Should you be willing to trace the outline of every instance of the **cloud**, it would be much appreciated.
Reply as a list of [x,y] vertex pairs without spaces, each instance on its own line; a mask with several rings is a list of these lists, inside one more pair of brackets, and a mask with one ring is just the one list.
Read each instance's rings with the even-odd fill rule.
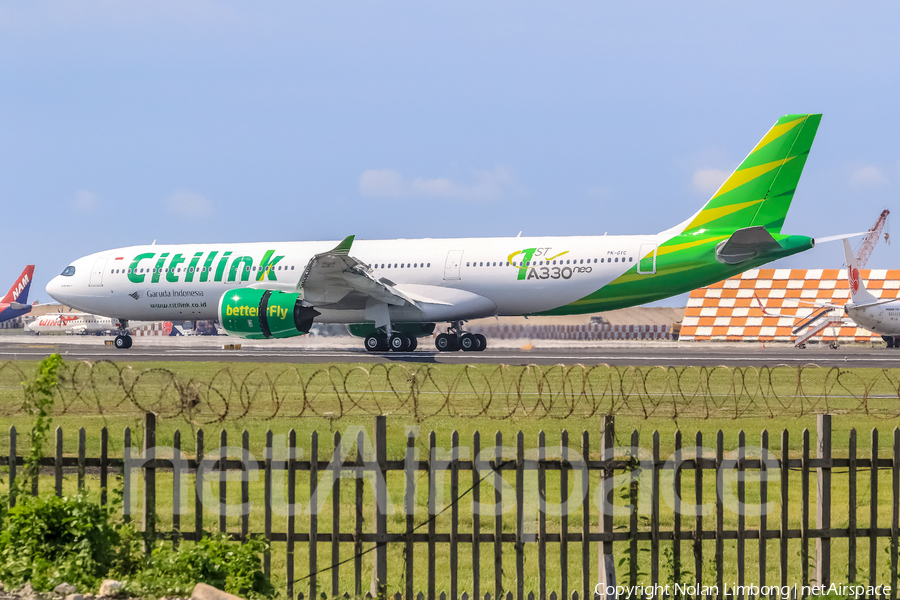
[[851,183],[858,186],[865,187],[880,187],[888,183],[888,179],[886,175],[880,168],[873,165],[865,165],[857,167],[853,170],[850,177]]
[[90,213],[97,209],[99,205],[99,196],[86,190],[80,190],[76,192],[72,205],[75,211],[81,213]]
[[508,170],[499,167],[489,171],[476,173],[473,183],[464,183],[445,178],[428,179],[420,177],[413,179],[404,178],[399,172],[389,169],[370,169],[363,172],[360,178],[359,187],[361,195],[368,198],[382,198],[403,199],[410,198],[449,199],[473,201],[490,201],[499,199],[510,194],[521,194],[522,190]]
[[175,192],[168,198],[166,202],[169,212],[177,216],[194,218],[207,217],[212,215],[214,211],[213,203],[207,198],[199,194],[189,191],[181,190]]
[[727,179],[730,173],[722,170],[710,168],[702,168],[695,170],[691,179],[691,184],[694,190],[711,195],[716,192]]

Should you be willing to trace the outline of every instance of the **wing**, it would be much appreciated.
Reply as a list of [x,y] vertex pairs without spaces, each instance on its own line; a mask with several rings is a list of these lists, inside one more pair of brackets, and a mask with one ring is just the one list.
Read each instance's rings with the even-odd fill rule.
[[349,254],[355,236],[348,236],[332,250],[314,256],[306,266],[298,284],[298,289],[306,302],[316,307],[343,308],[357,307],[371,298],[389,305],[402,306],[408,304],[419,308],[414,300],[396,289],[395,283],[386,278],[375,279],[367,265]]

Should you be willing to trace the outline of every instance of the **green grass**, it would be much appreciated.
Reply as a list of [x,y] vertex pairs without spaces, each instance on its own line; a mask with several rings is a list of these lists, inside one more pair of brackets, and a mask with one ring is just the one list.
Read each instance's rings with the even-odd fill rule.
[[[763,427],[770,431],[770,449],[781,456],[781,430],[789,431],[791,458],[801,457],[801,432],[808,427],[814,445],[817,413],[833,413],[833,455],[847,456],[850,428],[859,431],[858,456],[869,456],[869,429],[880,428],[879,455],[888,458],[898,409],[897,370],[861,369],[613,369],[380,365],[304,365],[188,363],[70,365],[62,379],[54,423],[64,430],[63,452],[77,454],[77,428],[86,428],[87,456],[99,456],[99,431],[106,426],[110,433],[110,456],[123,456],[123,429],[133,429],[132,446],[141,446],[143,411],[159,413],[158,445],[170,445],[176,429],[182,433],[182,451],[194,457],[196,432],[204,430],[207,451],[217,446],[223,429],[231,446],[238,446],[245,430],[254,457],[263,458],[266,432],[271,430],[277,447],[283,447],[291,429],[308,460],[313,432],[318,431],[320,461],[329,457],[335,432],[352,441],[362,429],[371,441],[375,414],[388,414],[387,459],[402,460],[409,431],[417,431],[416,446],[421,460],[428,456],[428,432],[435,431],[436,447],[448,450],[452,431],[458,432],[462,448],[472,448],[475,433],[480,431],[482,448],[492,446],[499,433],[505,446],[513,446],[521,430],[526,450],[536,448],[541,431],[546,437],[548,457],[558,456],[562,432],[569,431],[569,447],[580,452],[587,431],[590,459],[598,460],[604,413],[616,415],[616,444],[626,446],[636,430],[640,447],[651,448],[653,431],[659,431],[661,457],[668,458],[674,450],[675,431],[683,431],[683,446],[693,446],[700,430],[704,446],[714,447],[718,430],[726,453],[736,448],[742,430],[749,445],[758,445]],[[33,374],[37,363],[21,362],[0,365],[0,425],[26,433],[30,422],[21,412],[21,381]],[[388,531],[401,534],[406,528],[404,474],[391,471],[387,488],[397,510],[388,516]],[[849,499],[847,473],[834,473],[832,527],[847,527]],[[161,529],[172,529],[172,473],[158,472],[157,512]],[[296,531],[309,531],[309,475],[297,474]],[[250,484],[249,531],[264,531],[262,474]],[[354,530],[353,480],[343,480],[338,511],[342,533]],[[320,478],[319,532],[330,532],[334,516],[329,475]],[[537,531],[539,514],[536,475],[526,471],[526,531]],[[877,502],[880,528],[891,526],[891,473],[881,472]],[[388,552],[390,591],[403,591],[403,544],[392,544]],[[788,527],[800,528],[802,499],[799,473],[792,472],[788,503]],[[567,589],[582,589],[582,543],[569,544]],[[526,591],[539,589],[538,544],[524,544]],[[421,470],[416,476],[414,523],[427,520],[428,474]],[[436,544],[436,589],[450,591],[449,546]],[[859,471],[857,526],[869,526],[869,471]],[[472,592],[472,545],[459,545],[459,590]],[[481,594],[493,591],[493,544],[481,544]],[[833,580],[845,581],[849,548],[846,538],[833,541]],[[547,589],[560,589],[559,543],[547,543]],[[272,549],[272,575],[277,588],[285,589],[287,556],[283,542]],[[737,542],[726,539],[722,566],[726,583],[737,581]],[[415,590],[426,589],[427,544],[414,545]],[[503,589],[514,589],[516,568],[514,544],[503,544]],[[767,541],[766,583],[779,583],[779,540]],[[702,582],[715,583],[714,541],[703,542]],[[788,583],[801,582],[800,540],[790,540]],[[515,497],[504,493],[501,529],[509,534],[516,531]],[[758,542],[746,541],[746,582],[758,582]],[[309,545],[297,543],[294,559],[296,579],[309,573]],[[473,514],[470,494],[459,503],[459,532],[471,532]],[[547,471],[547,502],[558,503],[562,495],[558,471]],[[769,483],[769,500],[776,503],[767,527],[780,528],[779,483]],[[649,543],[639,543],[639,582],[649,583]],[[885,539],[879,541],[876,581],[889,580]],[[372,488],[364,484],[364,532],[373,530]],[[339,569],[338,590],[354,591],[353,562]],[[681,542],[682,568],[696,575],[692,542]],[[685,503],[694,501],[694,473],[685,470],[681,481]],[[715,503],[715,474],[705,471],[702,500]],[[857,552],[860,581],[868,571],[868,542],[860,542]],[[675,518],[663,495],[660,529],[671,530]],[[331,565],[331,543],[319,543],[317,568]],[[589,582],[597,581],[597,547],[588,546]],[[569,531],[581,532],[584,512],[581,506],[569,515]],[[672,575],[664,550],[673,543],[662,542],[660,573],[664,583]],[[181,516],[182,529],[194,527],[193,496]],[[368,590],[373,554],[363,557],[363,592]],[[228,504],[240,504],[240,483],[228,483]],[[451,495],[449,472],[436,484],[447,504]],[[815,472],[810,479],[810,523],[815,527]],[[437,533],[450,533],[450,511],[436,519]],[[286,480],[275,473],[274,496],[286,498]],[[547,532],[560,532],[562,517],[547,514]],[[219,526],[215,513],[206,510],[203,527],[211,531]],[[274,514],[273,531],[287,531],[287,515]],[[737,515],[725,510],[723,529],[737,529]],[[482,515],[481,532],[494,532],[495,517]],[[493,487],[481,483],[481,502],[493,502]],[[758,483],[746,483],[748,503],[758,499]],[[319,590],[331,591],[331,572],[319,576]],[[226,530],[240,532],[240,516],[228,516]],[[353,557],[353,544],[339,543],[339,558]],[[597,531],[598,509],[590,503],[590,530]],[[637,530],[649,531],[649,514],[641,511]],[[629,542],[615,543],[616,560],[626,556]],[[580,484],[577,474],[570,474],[568,492],[577,494]],[[461,471],[460,490],[472,485],[472,473]],[[695,517],[681,516],[682,529],[694,529]],[[18,455],[27,452],[27,435],[19,435]],[[704,530],[715,527],[715,513],[704,517]],[[75,490],[74,473],[65,477],[66,492]],[[662,474],[661,490],[672,490],[668,472]],[[629,527],[628,516],[615,518],[618,530]],[[746,529],[758,528],[758,517],[746,517]],[[514,486],[516,473],[505,470],[503,480]],[[600,474],[591,471],[590,490],[596,490]],[[641,483],[638,506],[646,504],[646,486]],[[52,489],[52,474],[41,481],[42,490]],[[97,492],[98,478],[89,475],[88,487]],[[810,573],[815,555],[815,542],[810,543]],[[8,453],[9,443],[3,436],[0,452]],[[308,582],[294,586],[308,595]],[[182,486],[193,490],[192,476]],[[627,580],[621,564],[617,577]],[[134,494],[140,499],[140,480]]]

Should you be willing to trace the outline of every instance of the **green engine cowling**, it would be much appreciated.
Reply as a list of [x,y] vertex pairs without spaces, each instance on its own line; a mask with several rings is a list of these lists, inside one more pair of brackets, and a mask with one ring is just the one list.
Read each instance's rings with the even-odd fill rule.
[[245,288],[238,288],[224,293],[220,298],[218,311],[221,324],[228,334],[248,339],[286,338],[305,334],[309,332],[314,320],[320,313],[313,308],[303,305],[298,294],[276,291]]

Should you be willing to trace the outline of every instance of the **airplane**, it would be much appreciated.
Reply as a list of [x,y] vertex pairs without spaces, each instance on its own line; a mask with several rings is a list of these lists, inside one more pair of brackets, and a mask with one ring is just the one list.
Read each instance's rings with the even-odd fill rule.
[[438,322],[450,325],[434,339],[438,351],[481,351],[487,346],[484,336],[464,331],[465,321],[490,316],[557,315],[594,313],[651,302],[710,284],[771,261],[814,248],[814,238],[780,233],[821,119],[820,113],[783,115],[702,208],[681,223],[656,234],[608,236],[358,240],[352,235],[339,242],[273,242],[230,244],[141,245],[99,252],[75,260],[47,284],[48,295],[77,310],[116,316],[121,325],[114,345],[127,349],[133,344],[127,330],[129,320],[169,321],[215,319],[228,334],[248,339],[286,338],[308,333],[314,322],[348,324],[369,351],[412,351],[419,337],[431,336]]
[[6,321],[27,314],[31,312],[32,306],[27,304],[27,299],[34,270],[34,265],[27,265],[19,277],[7,293],[0,302],[0,322]]
[[[829,302],[817,302],[794,299],[789,301],[798,306],[802,304],[812,307],[807,314],[799,316],[769,311],[759,297],[754,294],[754,299],[765,316],[793,319],[801,322],[793,328],[793,334],[798,335],[805,329],[815,327],[816,331],[829,327],[845,325],[847,317],[855,325],[881,335],[889,348],[900,347],[900,298],[879,299],[866,290],[857,266],[857,262],[847,238],[864,233],[832,236],[843,241],[850,299],[844,304]],[[804,348],[808,335],[797,340],[799,347]],[[831,342],[831,348],[838,348],[837,340]],[[829,241],[833,238],[823,238],[818,242]],[[847,316],[840,317],[840,312]]]
[[886,343],[888,348],[900,347],[900,303],[899,299],[878,299],[867,290],[856,265],[856,260],[850,248],[850,243],[845,238],[843,242],[848,273],[848,282],[851,296],[850,301],[843,305],[843,312],[859,326],[882,336]]
[[112,331],[118,332],[121,326],[118,320],[93,314],[77,313],[50,313],[34,319],[25,327],[31,332],[37,334],[45,333],[90,334],[98,335]]

